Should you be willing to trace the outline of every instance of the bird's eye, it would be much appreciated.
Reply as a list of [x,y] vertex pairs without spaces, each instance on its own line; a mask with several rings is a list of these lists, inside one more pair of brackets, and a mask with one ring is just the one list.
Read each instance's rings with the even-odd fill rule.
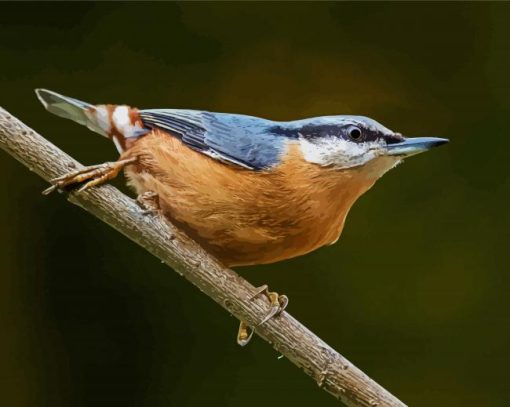
[[362,138],[362,134],[361,130],[357,127],[351,126],[348,130],[349,137],[353,140],[357,141],[361,139]]

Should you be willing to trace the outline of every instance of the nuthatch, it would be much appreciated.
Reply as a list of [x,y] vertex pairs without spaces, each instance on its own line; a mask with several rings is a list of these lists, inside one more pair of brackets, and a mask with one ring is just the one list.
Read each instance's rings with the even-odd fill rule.
[[[250,116],[193,110],[159,109],[138,110],[124,105],[93,105],[38,88],[37,95],[48,111],[65,118],[71,119],[112,140],[120,154],[118,161],[86,168],[53,180],[53,185],[46,192],[84,182],[82,190],[113,178],[124,168],[129,184],[141,195],[148,192],[157,194],[161,213],[181,228],[227,266],[235,266],[270,263],[302,255],[323,246],[335,243],[341,234],[347,213],[355,201],[385,173],[406,158],[447,142],[441,138],[406,138],[369,118],[360,116],[326,116],[286,122],[278,122]],[[264,321],[286,307],[286,297],[267,292],[267,287],[262,287],[270,299],[273,310]],[[246,325],[241,324],[238,340],[242,345],[249,340]]]

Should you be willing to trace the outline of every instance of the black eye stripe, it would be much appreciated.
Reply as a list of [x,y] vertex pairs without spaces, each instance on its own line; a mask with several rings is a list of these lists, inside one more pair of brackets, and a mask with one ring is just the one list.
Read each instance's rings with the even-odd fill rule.
[[[290,138],[297,139],[302,137],[310,141],[318,141],[327,137],[336,137],[344,139],[348,141],[360,143],[365,142],[375,141],[385,136],[384,135],[376,131],[352,124],[344,124],[340,125],[308,125],[298,128],[293,128],[291,129],[280,126],[271,127],[270,132],[274,134],[284,136]],[[352,130],[355,130],[355,134],[351,134]],[[358,130],[359,136],[356,132]]]
[[317,139],[325,137],[340,137],[344,135],[344,126],[330,125],[307,125],[302,127],[290,129],[279,126],[276,126],[270,129],[271,133],[281,135],[292,138],[298,138],[303,137],[307,139]]
[[404,141],[404,137],[402,135],[398,134],[395,134],[391,135],[386,135],[384,138],[387,144],[393,144],[398,143]]

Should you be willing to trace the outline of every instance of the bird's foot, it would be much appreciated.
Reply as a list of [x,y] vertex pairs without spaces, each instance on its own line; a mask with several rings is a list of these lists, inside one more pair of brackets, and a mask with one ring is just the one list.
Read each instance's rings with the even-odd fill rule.
[[145,214],[156,214],[160,212],[159,196],[156,192],[152,191],[147,191],[137,196],[136,200],[138,204],[143,210]]
[[79,192],[83,191],[93,186],[100,185],[116,177],[119,173],[126,165],[134,163],[137,159],[136,157],[132,158],[85,167],[79,170],[74,171],[57,178],[51,180],[52,186],[42,192],[43,195],[47,195],[57,189],[60,189],[87,181],[78,191]]
[[[257,288],[254,294],[248,299],[251,300],[262,294],[266,296],[270,303],[270,309],[269,311],[262,321],[257,324],[258,327],[263,324],[273,317],[277,316],[284,311],[287,306],[289,301],[287,295],[280,295],[276,292],[269,292],[267,284]],[[243,321],[241,321],[239,327],[237,338],[237,343],[241,346],[248,344],[252,337],[254,332],[253,328]]]

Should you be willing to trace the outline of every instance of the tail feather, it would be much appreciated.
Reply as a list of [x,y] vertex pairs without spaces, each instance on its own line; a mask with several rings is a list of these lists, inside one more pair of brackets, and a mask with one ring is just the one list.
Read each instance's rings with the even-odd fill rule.
[[101,134],[106,135],[102,129],[96,129],[97,126],[91,126],[90,113],[89,113],[93,107],[91,104],[72,98],[64,96],[52,91],[44,89],[36,89],[35,91],[38,98],[46,109],[50,112],[61,117],[72,120],[88,127],[93,131],[97,131]]
[[126,147],[126,139],[133,139],[141,136],[147,133],[150,129],[145,128],[139,116],[137,109],[122,105],[94,105],[44,89],[36,89],[35,91],[38,98],[48,111],[58,116],[72,120],[87,127],[91,130],[113,140],[119,152],[123,152]]

